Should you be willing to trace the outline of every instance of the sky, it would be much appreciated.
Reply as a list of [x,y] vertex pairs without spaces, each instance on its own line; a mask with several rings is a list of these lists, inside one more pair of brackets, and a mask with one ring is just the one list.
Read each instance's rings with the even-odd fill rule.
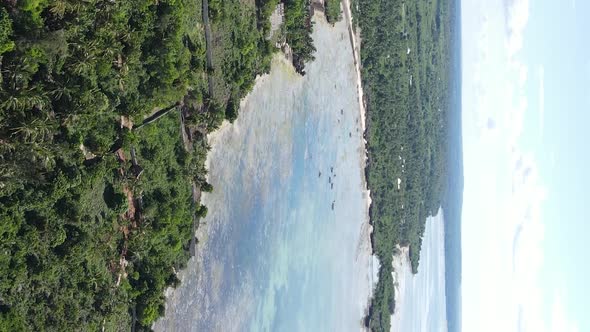
[[462,277],[463,331],[504,331],[567,332],[590,331],[590,318],[585,310],[590,295],[588,253],[590,226],[586,204],[586,190],[590,185],[587,174],[590,158],[587,152],[590,141],[590,49],[586,34],[590,29],[590,1],[574,0],[557,1],[541,0],[462,0],[462,66],[464,177],[465,184],[462,223],[463,273]]

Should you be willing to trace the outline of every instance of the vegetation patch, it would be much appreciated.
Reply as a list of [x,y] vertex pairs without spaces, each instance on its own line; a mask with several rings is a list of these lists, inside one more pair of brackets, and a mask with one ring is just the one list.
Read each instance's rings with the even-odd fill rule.
[[390,331],[390,316],[394,310],[394,290],[391,276],[392,268],[392,255],[397,252],[397,246],[409,247],[412,272],[417,273],[422,239],[426,218],[438,211],[443,196],[446,170],[446,131],[449,108],[450,42],[450,10],[453,0],[438,0],[429,2],[415,1],[356,0],[353,9],[354,18],[361,30],[361,55],[363,84],[367,105],[367,146],[369,157],[366,175],[372,198],[370,216],[374,229],[372,241],[374,251],[381,263],[378,282],[372,301],[367,324],[372,331]]
[[312,14],[310,4],[310,0],[285,0],[285,22],[286,40],[292,52],[293,64],[297,72],[303,75],[305,74],[305,63],[314,60],[315,47],[311,36],[313,28]]
[[342,19],[341,4],[341,0],[325,0],[325,12],[326,18],[329,23],[333,24],[341,20]]
[[[27,1],[4,1],[0,6],[0,224],[0,331],[90,330],[94,331],[149,330],[152,322],[164,313],[164,288],[177,284],[176,272],[188,261],[194,220],[206,215],[207,209],[193,200],[191,182],[199,192],[214,190],[205,180],[206,134],[218,127],[224,118],[236,118],[238,101],[251,89],[255,76],[268,70],[272,50],[265,39],[268,17],[276,1],[258,1],[243,8],[244,1],[211,1],[210,14],[215,38],[215,68],[207,67],[202,0],[56,1],[31,0]],[[219,80],[213,91],[208,88],[207,79],[210,75]],[[157,119],[143,126],[145,119]]]

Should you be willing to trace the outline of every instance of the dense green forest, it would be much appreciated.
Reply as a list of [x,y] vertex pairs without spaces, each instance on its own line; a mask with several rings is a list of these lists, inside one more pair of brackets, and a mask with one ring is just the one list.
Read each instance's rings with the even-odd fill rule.
[[[130,330],[148,330],[155,319],[163,313],[163,289],[177,283],[176,272],[188,261],[194,219],[206,214],[206,208],[193,201],[193,194],[214,189],[205,181],[206,134],[218,127],[224,118],[235,119],[239,101],[251,88],[256,76],[268,70],[273,49],[267,38],[269,27],[268,18],[278,0],[261,0],[246,4],[238,0],[212,0],[208,3],[199,0],[118,1],[24,0],[0,3],[0,223],[0,331]],[[211,30],[210,50],[205,36],[206,20]],[[143,125],[144,121],[161,114],[156,123]],[[308,26],[292,18],[292,26]],[[214,57],[207,61],[208,50]]]
[[374,331],[390,331],[390,316],[395,308],[392,278],[392,256],[400,245],[409,247],[412,270],[417,273],[422,239],[427,217],[436,213],[442,200],[446,162],[446,114],[449,108],[448,84],[450,68],[449,52],[450,24],[449,20],[450,0],[419,1],[385,0],[357,0],[353,3],[355,20],[360,30],[362,43],[361,48],[362,77],[368,112],[366,137],[369,157],[366,173],[372,199],[370,215],[374,228],[372,240],[374,251],[381,263],[378,280],[367,321],[367,325]]
[[325,12],[326,18],[328,22],[334,24],[334,23],[339,21],[342,19],[341,6],[341,1],[339,0],[326,0],[325,3]]
[[297,72],[301,74],[305,74],[305,63],[314,60],[314,54],[316,50],[311,35],[313,28],[312,13],[310,9],[310,0],[285,0],[285,20],[284,25],[286,41],[291,48],[293,60],[293,64]]

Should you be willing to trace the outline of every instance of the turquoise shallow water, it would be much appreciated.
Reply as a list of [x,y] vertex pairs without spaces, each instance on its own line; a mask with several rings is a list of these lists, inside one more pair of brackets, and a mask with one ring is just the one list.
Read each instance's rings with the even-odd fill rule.
[[316,60],[308,65],[306,77],[298,77],[284,59],[274,58],[272,73],[259,80],[254,90],[242,104],[239,119],[232,125],[226,126],[210,138],[213,149],[208,158],[209,180],[216,189],[202,198],[210,212],[198,232],[199,243],[198,254],[180,274],[182,284],[178,289],[168,292],[166,316],[155,324],[155,330],[203,331],[359,331],[368,299],[371,282],[371,263],[367,218],[367,199],[363,177],[364,151],[353,60],[348,33],[343,22],[331,26],[317,16],[313,36],[317,49]]

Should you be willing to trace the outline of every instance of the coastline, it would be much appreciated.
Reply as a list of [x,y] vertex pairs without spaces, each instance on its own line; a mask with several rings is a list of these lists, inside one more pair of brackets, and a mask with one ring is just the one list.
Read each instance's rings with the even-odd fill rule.
[[[357,96],[359,112],[359,118],[361,127],[363,147],[359,152],[362,156],[361,161],[363,192],[363,196],[366,201],[366,218],[365,222],[368,226],[369,245],[370,243],[370,238],[373,228],[370,222],[369,211],[371,204],[371,197],[367,182],[365,175],[368,158],[367,142],[365,137],[366,133],[366,110],[362,82],[360,58],[360,31],[355,32],[353,26],[350,5],[350,0],[342,0],[342,6],[344,14],[344,19],[349,33],[356,76]],[[221,135],[232,127],[239,128],[239,120],[232,123],[224,119],[221,126],[216,130],[207,134],[207,140],[211,148],[207,156],[206,165],[209,170],[211,166],[210,156],[214,153],[215,147],[214,142],[218,140]],[[244,107],[250,95],[254,93],[259,89],[263,82],[269,78],[269,74],[256,76],[254,85],[251,91],[245,97],[240,100],[240,110]],[[273,64],[276,62],[291,68],[292,74],[299,76],[296,72],[287,54],[279,52],[272,59]],[[326,20],[323,12],[318,12],[313,15],[313,21],[317,23],[317,19]],[[203,193],[203,197],[207,197],[207,193]],[[207,178],[209,181],[209,174]]]
[[421,253],[422,259],[421,270],[413,275],[409,252],[409,248],[397,246],[398,253],[393,256],[392,264],[393,268],[392,276],[395,293],[395,307],[391,319],[390,332],[405,331],[447,331],[446,322],[446,316],[445,265],[446,261],[445,242],[445,228],[444,211],[440,207],[437,214],[428,218],[424,235],[424,245]]
[[[367,120],[366,105],[362,83],[362,76],[360,56],[361,39],[360,34],[360,27],[357,26],[356,32],[354,26],[353,27],[351,4],[350,0],[342,0],[341,4],[344,13],[344,17],[348,30],[352,50],[356,76],[357,93],[360,121],[361,123],[363,147],[361,153],[361,162],[363,190],[366,204],[365,221],[367,234],[362,234],[363,237],[367,239],[370,256],[370,273],[369,292],[364,311],[364,317],[368,316],[372,298],[374,295],[374,290],[378,280],[378,274],[380,263],[373,250],[371,238],[373,231],[373,227],[370,220],[371,194],[366,177],[366,171],[368,159],[368,155],[366,135],[366,124]],[[364,326],[362,330],[369,331],[368,327]]]
[[360,116],[361,120],[361,126],[364,135],[366,128],[366,110],[362,85],[361,67],[360,58],[360,31],[355,31],[352,20],[351,5],[350,0],[342,0],[342,5],[344,14],[344,18],[346,22],[349,33],[349,36],[353,53],[353,58],[356,71],[357,81],[357,91],[359,103]]
[[[372,227],[369,221],[370,194],[365,177],[365,171],[367,156],[366,143],[364,139],[365,123],[365,114],[362,99],[358,93],[363,93],[360,78],[360,67],[353,48],[353,59],[349,57],[350,53],[340,51],[341,55],[347,57],[348,64],[346,71],[351,92],[355,90],[357,97],[349,92],[347,98],[351,101],[347,105],[355,105],[353,109],[349,109],[348,115],[350,131],[354,133],[354,122],[356,117],[357,132],[353,150],[348,152],[348,156],[354,156],[355,164],[354,173],[359,174],[358,183],[350,192],[359,192],[361,196],[360,205],[357,210],[361,216],[355,218],[354,231],[356,240],[348,242],[347,248],[353,246],[354,260],[348,265],[351,273],[346,278],[347,282],[353,282],[352,286],[360,294],[349,299],[350,308],[355,310],[354,316],[358,316],[358,329],[364,331],[365,327],[363,321],[369,306],[373,292],[374,284],[375,267],[370,237]],[[203,296],[204,302],[198,303],[192,298],[186,298],[186,293],[182,297],[179,290],[170,289],[166,290],[167,304],[167,313],[177,317],[179,313],[186,313],[182,320],[186,322],[211,318],[215,313],[215,305],[228,289],[218,282],[210,282],[214,279],[219,280],[221,275],[229,273],[229,267],[218,263],[217,256],[213,262],[210,258],[207,262],[208,251],[219,236],[222,228],[227,225],[226,220],[231,220],[227,208],[221,207],[220,202],[226,202],[226,199],[219,201],[219,195],[223,196],[226,189],[233,181],[224,182],[214,188],[214,193],[203,193],[202,203],[209,208],[209,215],[195,232],[198,242],[196,254],[188,264],[188,268],[178,273],[181,283],[180,288],[188,289],[193,288],[199,296]],[[220,127],[206,136],[211,149],[207,155],[206,166],[210,171],[207,176],[208,181],[215,185],[219,182],[219,178],[215,181],[220,166],[213,156],[226,154],[226,147],[236,138],[248,132],[251,121],[247,121],[253,105],[247,106],[256,100],[260,101],[260,95],[253,100],[253,96],[264,92],[265,86],[269,85],[272,74],[266,74],[257,77],[252,91],[244,98],[240,102],[241,115],[232,123],[224,121]],[[294,80],[290,84],[308,86],[312,71],[304,77],[297,75],[293,66],[283,54],[278,53],[273,58],[272,71],[278,70],[283,73],[283,77],[289,81]],[[236,302],[231,302],[226,314],[240,310],[240,317],[251,317],[255,308],[253,304],[253,298],[247,295],[254,290],[250,289],[236,294]],[[339,37],[323,18],[314,15],[313,19],[316,23],[317,34],[321,35],[324,40],[329,36],[335,40]],[[257,173],[242,174],[249,185],[252,181],[266,185],[268,172],[255,167]],[[341,112],[327,114],[335,129],[342,128],[332,134],[333,139],[342,139],[350,135],[348,130],[336,125],[336,120]],[[158,330],[169,330],[175,326],[172,318],[158,321],[154,327]],[[350,21],[338,23],[337,28],[339,32],[341,42],[346,34],[346,30],[351,29]],[[261,145],[249,152],[242,150],[241,155],[246,155],[248,159],[256,156],[259,149],[266,149]],[[230,323],[227,319],[222,319],[236,328],[244,323],[236,315]],[[223,158],[228,165],[238,165],[239,161],[233,157],[227,155]],[[294,165],[290,158],[284,159],[281,153],[281,158],[277,159],[278,165],[286,164]],[[208,263],[213,275],[219,276],[212,278],[208,277],[200,272],[207,268]],[[252,285],[254,281],[250,275],[245,275],[242,284]],[[324,107],[312,107],[308,112],[325,112],[329,109]],[[335,212],[336,220],[346,221],[338,207]],[[317,94],[315,89],[311,89],[310,97],[322,96]],[[312,163],[311,155],[307,156],[307,151],[305,159]],[[356,110],[355,97],[359,104],[359,111]],[[279,132],[284,134],[282,127],[275,127]],[[317,147],[320,151],[327,145],[323,144]],[[324,54],[323,58],[330,58],[334,55]],[[352,330],[357,328],[353,325],[347,324]],[[266,192],[264,188],[261,196],[266,197]],[[277,167],[265,165],[269,170]],[[339,262],[343,263],[342,258],[335,257]],[[346,107],[346,103],[335,108]],[[287,173],[280,175],[287,177],[291,175]],[[335,294],[345,294],[341,290]],[[352,314],[348,315],[347,319],[353,318]],[[322,68],[331,69],[324,64]],[[316,160],[317,151],[312,160]],[[338,134],[339,130],[343,130],[342,134]],[[216,194],[218,198],[212,201]],[[314,174],[313,179],[319,178]],[[348,52],[352,47],[347,47]],[[340,156],[337,160],[343,160]],[[247,200],[247,204],[252,203]]]
[[391,329],[393,330],[394,326],[395,326],[394,322],[396,318],[399,320],[399,307],[403,306],[403,302],[400,295],[404,292],[404,288],[406,285],[402,283],[402,279],[404,279],[402,275],[403,270],[408,268],[411,274],[411,265],[409,253],[409,247],[401,247],[397,244],[396,249],[398,250],[396,254],[393,255],[392,264],[393,267],[392,276],[394,288],[394,301],[395,305],[394,312],[392,316],[392,320]]
[[[364,104],[360,64],[359,58],[360,50],[356,40],[358,34],[351,34],[351,47],[355,72],[355,81],[358,105],[358,118],[361,130],[361,146],[358,150],[359,156],[361,185],[360,189],[364,203],[364,216],[359,231],[359,241],[355,244],[356,250],[356,260],[354,268],[358,276],[364,279],[365,296],[354,299],[361,310],[358,316],[364,319],[367,315],[377,278],[379,267],[379,263],[373,252],[371,241],[371,235],[373,231],[373,227],[370,222],[369,209],[371,205],[371,198],[365,175],[365,171],[368,158],[367,143],[365,138],[366,124],[366,114]],[[239,117],[234,123],[224,122],[218,130],[208,134],[207,139],[211,147],[206,163],[208,170],[212,167],[210,156],[214,155],[218,148],[225,146],[221,141],[228,131],[240,131],[240,126],[242,122]],[[281,52],[274,56],[272,62],[272,70],[277,70],[276,66],[283,66],[294,80],[304,81],[304,77],[298,75],[287,54]],[[270,73],[256,77],[252,91],[240,101],[240,110],[244,110],[251,96],[257,93],[270,77]],[[312,18],[315,23],[328,25],[323,12],[317,10]],[[208,236],[205,228],[200,228],[201,232],[197,238],[205,240]],[[353,31],[352,23],[350,19],[344,22],[349,32]],[[359,323],[359,331],[368,331],[362,319]],[[203,201],[207,206],[207,192]],[[347,5],[349,0],[345,0]]]
[[[371,240],[371,235],[373,231],[373,227],[370,221],[371,193],[365,176],[368,158],[367,142],[366,137],[366,123],[367,119],[364,95],[362,84],[360,56],[360,29],[358,26],[356,33],[353,26],[350,0],[342,0],[341,5],[343,9],[345,22],[349,35],[355,69],[359,118],[361,126],[362,140],[362,147],[359,151],[360,155],[362,175],[361,173],[363,198],[366,204],[365,217],[361,231],[361,237],[364,241],[358,244],[358,247],[368,251],[371,257],[370,264],[369,296],[366,300],[365,309],[365,313],[368,313],[371,299],[373,295],[373,291],[378,279],[379,263],[378,258],[374,255]],[[207,169],[211,168],[210,157],[214,152],[215,148],[215,143],[223,133],[233,127],[239,128],[239,121],[231,123],[225,119],[219,129],[207,134],[207,140],[211,147],[211,150],[207,157],[206,164]],[[289,55],[283,52],[279,52],[273,58],[272,63],[276,66],[275,62],[288,67],[292,75],[300,77],[296,72]],[[240,109],[243,109],[249,97],[259,89],[263,82],[269,78],[269,74],[264,74],[256,77],[254,85],[252,89],[240,102]],[[311,17],[315,23],[322,19],[327,24],[324,12],[318,11]],[[206,232],[198,232],[200,235],[206,237]],[[206,196],[207,192],[202,194]]]

